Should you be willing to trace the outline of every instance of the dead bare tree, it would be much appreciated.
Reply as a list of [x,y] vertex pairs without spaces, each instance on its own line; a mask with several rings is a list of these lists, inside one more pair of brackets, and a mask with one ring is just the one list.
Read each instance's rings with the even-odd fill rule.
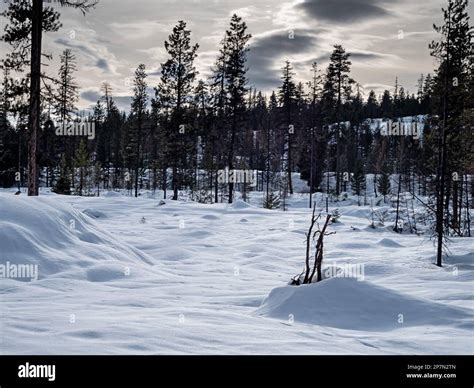
[[309,229],[307,234],[306,235],[306,248],[305,269],[305,275],[304,279],[303,284],[307,284],[310,272],[310,268],[311,246],[311,241],[312,231],[319,218],[321,217],[321,214],[315,215],[316,207],[315,205],[313,208],[311,221]]
[[317,282],[322,281],[322,273],[321,273],[323,258],[323,248],[324,242],[323,244],[324,237],[336,233],[334,232],[326,232],[328,226],[331,218],[331,214],[327,214],[322,230],[320,230],[318,224],[318,230],[313,234],[313,240],[317,238],[316,243],[314,264],[313,269],[307,283],[312,283],[313,277],[317,271]]
[[[334,232],[327,232],[327,229],[332,217],[332,214],[327,214],[322,229],[320,227],[318,221],[321,217],[321,212],[316,216],[316,208],[314,205],[309,228],[306,234],[306,245],[305,268],[303,272],[293,278],[291,283],[292,285],[311,284],[316,273],[318,282],[322,280],[322,267],[324,243],[324,237],[336,233]],[[314,259],[311,264],[312,250],[312,243],[315,246]],[[301,284],[301,278],[304,273],[304,278]],[[318,228],[313,233],[314,227]]]

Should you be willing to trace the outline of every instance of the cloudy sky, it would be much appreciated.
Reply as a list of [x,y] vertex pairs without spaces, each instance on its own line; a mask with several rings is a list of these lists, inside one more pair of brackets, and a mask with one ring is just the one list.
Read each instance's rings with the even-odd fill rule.
[[[280,70],[285,60],[290,60],[294,66],[298,80],[309,80],[311,63],[315,60],[324,68],[334,44],[342,44],[352,55],[352,77],[364,87],[366,95],[371,88],[379,93],[384,89],[393,87],[395,76],[399,77],[400,84],[410,91],[416,91],[416,81],[421,73],[432,72],[435,63],[429,55],[428,43],[438,37],[431,26],[442,21],[441,8],[447,0],[176,0],[100,0],[96,8],[84,17],[78,10],[61,9],[63,27],[59,32],[48,34],[44,40],[44,51],[53,54],[54,58],[47,70],[51,75],[55,72],[59,53],[66,48],[71,48],[77,57],[78,67],[77,79],[81,89],[80,108],[87,108],[99,98],[100,83],[107,81],[112,85],[114,97],[122,108],[129,109],[130,83],[135,69],[140,62],[146,64],[149,75],[148,82],[151,87],[158,83],[160,66],[167,58],[163,43],[178,20],[185,20],[192,31],[192,41],[200,43],[199,54],[196,64],[202,78],[206,78],[216,57],[218,47],[232,14],[236,13],[244,18],[252,35],[248,59],[249,73],[249,85],[268,93],[280,84]],[[3,55],[6,47],[0,46]],[[469,12],[474,11],[471,3]]]

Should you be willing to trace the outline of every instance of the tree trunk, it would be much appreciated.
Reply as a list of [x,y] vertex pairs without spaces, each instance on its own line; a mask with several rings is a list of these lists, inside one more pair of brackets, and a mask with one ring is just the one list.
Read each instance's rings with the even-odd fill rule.
[[441,267],[442,265],[444,227],[443,223],[444,213],[445,179],[446,168],[447,134],[448,110],[449,89],[450,81],[449,70],[450,72],[450,55],[451,23],[451,8],[449,5],[448,10],[448,27],[446,45],[447,45],[446,52],[446,65],[444,77],[444,83],[443,106],[441,131],[438,142],[438,160],[437,183],[437,197],[436,220],[437,244],[437,261],[436,265]]
[[445,195],[444,204],[445,208],[444,213],[444,221],[445,233],[449,234],[450,224],[451,220],[450,213],[451,189],[451,184],[452,184],[451,180],[449,176],[445,177]]
[[444,128],[445,124],[443,124],[440,139],[441,137],[438,154],[438,174],[437,203],[436,220],[437,244],[437,261],[436,265],[440,267],[442,266],[443,245],[444,227],[444,207],[445,185],[445,151],[446,137]]
[[373,180],[373,184],[375,199],[378,195],[377,190],[377,173],[375,173],[374,176]]
[[81,196],[84,194],[82,193],[83,187],[83,168],[81,165],[79,168],[79,185],[78,189],[79,193],[79,196]]
[[218,173],[217,171],[214,178],[215,190],[214,195],[215,203],[218,203],[219,201],[218,192],[219,194],[219,186]]
[[452,201],[453,211],[451,225],[454,231],[458,233],[459,231],[458,229],[459,225],[458,220],[459,222],[458,204],[459,206],[458,199],[459,201],[458,190],[458,182],[454,180],[453,179],[452,196]]
[[162,173],[163,177],[162,178],[162,183],[163,195],[163,199],[166,199],[167,187],[167,169],[168,168],[164,167]]
[[173,195],[172,200],[178,200],[178,184],[177,171],[177,167],[178,166],[174,165],[172,171],[172,177]]
[[[228,159],[229,173],[229,178],[232,173],[234,168],[233,162],[234,156],[234,152],[236,133],[236,123],[235,112],[234,115],[232,126],[231,138],[230,143],[230,147]],[[228,203],[231,204],[233,203],[234,184],[233,179],[229,179],[228,188],[229,186],[229,194]],[[235,178],[234,174],[233,176],[232,174],[233,178]]]
[[309,283],[311,283],[316,270],[317,272],[317,282],[320,282],[322,279],[322,273],[321,268],[322,270],[323,254],[324,244],[323,240],[326,235],[326,231],[329,224],[330,218],[331,220],[331,215],[327,214],[324,225],[318,237],[316,245],[315,260],[313,269],[311,274],[309,278]]
[[292,148],[291,135],[289,132],[288,137],[288,164],[287,168],[288,178],[288,184],[289,194],[292,195],[293,193],[292,174]]
[[459,234],[462,235],[463,224],[462,217],[463,204],[464,194],[464,175],[461,175],[461,178],[458,193],[459,191],[459,196],[458,207],[459,211],[458,220],[458,224]]
[[314,149],[314,137],[315,127],[311,128],[311,143],[310,162],[310,192],[309,207],[312,208],[312,204],[313,188],[314,184],[313,179],[314,170],[313,172]]
[[338,123],[337,135],[336,154],[336,196],[338,197],[340,194],[340,172],[339,174],[340,166],[340,146],[339,125]]
[[137,155],[136,154],[135,175],[135,196],[137,199],[138,195],[138,189],[139,173],[140,155],[141,135],[141,125],[142,125],[141,121],[141,117],[138,118],[137,129],[137,145],[136,149]]
[[401,182],[402,176],[400,172],[398,179],[397,201],[396,215],[395,226],[394,231],[398,233],[399,231],[398,225],[399,221],[399,217],[400,201],[401,186]]
[[152,172],[153,179],[152,186],[153,193],[157,192],[156,191],[157,185],[157,170],[155,166],[154,165]]
[[313,207],[312,216],[310,226],[306,236],[306,245],[305,266],[305,276],[303,282],[303,284],[307,284],[310,278],[310,261],[311,249],[312,231],[317,220],[315,216],[315,207]]
[[43,0],[33,0],[32,11],[31,53],[30,73],[30,95],[29,118],[28,160],[28,196],[36,196],[39,194],[38,181],[37,146],[37,140],[40,127],[40,92],[41,70],[42,25],[43,11]]
[[470,228],[471,227],[470,222],[470,209],[469,194],[468,175],[465,176],[466,198],[466,213],[465,211],[466,217],[466,225],[468,236],[469,237],[471,237],[471,233]]

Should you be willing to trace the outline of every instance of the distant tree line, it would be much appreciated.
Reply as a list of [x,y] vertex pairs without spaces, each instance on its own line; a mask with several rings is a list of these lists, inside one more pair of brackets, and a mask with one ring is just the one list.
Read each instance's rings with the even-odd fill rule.
[[[158,85],[148,85],[146,66],[139,63],[133,79],[133,95],[129,112],[120,111],[116,104],[112,87],[106,82],[101,87],[102,96],[89,114],[79,113],[77,107],[79,85],[75,81],[76,57],[69,48],[61,54],[58,76],[50,77],[31,67],[38,59],[32,45],[38,34],[32,14],[35,10],[36,0],[10,3],[3,16],[8,21],[3,38],[14,50],[3,59],[0,108],[0,182],[5,186],[29,184],[29,194],[36,195],[39,181],[60,193],[92,194],[101,189],[128,189],[137,197],[141,188],[164,191],[164,196],[177,200],[181,191],[186,190],[197,200],[210,203],[235,200],[238,190],[246,200],[249,184],[230,181],[223,184],[218,178],[218,170],[258,170],[257,189],[265,192],[264,206],[277,206],[295,191],[291,173],[300,173],[310,193],[323,192],[337,196],[351,188],[354,194],[361,195],[368,190],[384,196],[391,194],[390,175],[397,174],[398,195],[403,189],[421,197],[431,196],[434,202],[425,205],[437,215],[436,232],[441,245],[446,231],[461,234],[461,223],[474,191],[474,182],[468,177],[473,174],[474,74],[472,31],[467,13],[468,0],[448,0],[448,8],[444,11],[444,25],[436,27],[441,39],[429,46],[438,63],[432,74],[420,75],[416,92],[408,92],[395,78],[394,91],[386,90],[379,96],[373,90],[364,98],[360,86],[351,76],[351,54],[340,45],[335,45],[325,69],[315,62],[307,69],[307,82],[296,81],[291,61],[282,63],[280,88],[267,95],[249,86],[247,60],[251,36],[241,16],[233,15],[221,42],[210,79],[200,79],[194,64],[199,49],[184,21],[178,21],[164,45],[168,58],[161,66],[161,78]],[[57,136],[55,122],[73,122],[83,119],[95,123],[95,137]],[[424,130],[420,137],[383,134],[382,128],[391,120],[397,124],[404,117],[411,117],[411,122]],[[43,33],[60,29],[59,13],[49,7],[41,8]],[[366,174],[374,174],[373,187],[366,187]],[[79,7],[85,12],[91,4],[84,0]],[[149,86],[155,87],[151,97],[147,92]]]

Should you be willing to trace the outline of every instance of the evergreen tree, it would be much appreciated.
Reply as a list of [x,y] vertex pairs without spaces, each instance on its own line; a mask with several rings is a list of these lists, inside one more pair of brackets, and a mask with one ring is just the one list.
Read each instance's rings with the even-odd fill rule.
[[177,200],[180,183],[179,168],[183,168],[182,161],[182,156],[186,154],[182,144],[186,139],[187,135],[186,130],[187,119],[185,115],[185,111],[186,105],[190,102],[193,83],[197,74],[194,64],[194,62],[199,44],[191,45],[190,31],[186,29],[186,23],[180,20],[177,25],[173,28],[173,32],[165,43],[165,48],[170,58],[162,65],[160,86],[155,90],[160,98],[164,107],[168,110],[167,137],[167,157],[171,164],[172,172],[173,200]]
[[323,137],[321,103],[322,85],[323,81],[320,70],[316,62],[313,62],[312,66],[311,79],[308,83],[309,91],[309,105],[310,125],[309,132],[303,142],[302,153],[300,157],[300,161],[304,161],[309,155],[309,162],[304,165],[300,162],[301,179],[308,177],[310,192],[309,208],[313,207],[312,195],[320,185],[323,177],[323,170],[326,147],[326,143]]
[[59,116],[61,124],[72,120],[72,115],[77,109],[75,104],[78,100],[78,87],[76,82],[75,82],[73,73],[77,70],[76,58],[70,49],[66,49],[60,56],[60,65],[58,77],[58,88],[56,94],[55,113]]
[[[59,13],[50,7],[43,7],[43,0],[32,0],[31,2],[21,1],[10,1],[6,11],[2,13],[10,22],[5,29],[3,40],[13,46],[15,50],[8,58],[9,66],[21,70],[26,66],[30,66],[30,89],[28,147],[28,195],[37,196],[39,192],[38,181],[38,174],[37,145],[40,128],[41,110],[41,82],[42,36],[43,32],[55,32],[60,28]],[[60,5],[79,9],[84,13],[96,5],[97,0],[81,0],[76,2],[71,0],[59,0]]]
[[384,168],[381,173],[378,177],[377,182],[377,187],[379,192],[384,198],[384,203],[386,199],[386,196],[390,194],[391,191],[390,174],[388,173],[386,168]]
[[366,188],[366,177],[363,164],[361,160],[359,158],[356,162],[355,169],[354,167],[354,172],[351,177],[351,186],[353,193],[354,194],[358,196],[358,203],[360,207],[360,197],[365,190]]
[[278,194],[272,191],[265,197],[263,204],[264,209],[275,209],[280,208],[280,198]]
[[279,89],[279,97],[285,119],[284,135],[285,141],[285,159],[289,194],[293,194],[292,176],[291,178],[292,170],[293,139],[295,130],[294,116],[295,117],[297,113],[292,110],[296,110],[297,90],[297,86],[293,80],[294,74],[290,61],[287,60],[282,70],[283,71],[282,78],[283,82]]
[[135,72],[134,83],[134,89],[133,87],[134,94],[131,105],[131,115],[134,122],[134,136],[135,150],[134,175],[135,197],[138,197],[138,191],[139,171],[141,163],[141,155],[142,133],[143,128],[146,117],[147,101],[148,101],[146,77],[147,77],[145,64],[140,64]]
[[473,54],[472,35],[472,28],[469,24],[469,17],[467,13],[468,0],[449,0],[447,9],[443,9],[444,22],[442,26],[433,26],[442,37],[441,41],[431,43],[430,47],[432,56],[438,59],[440,64],[436,74],[435,87],[435,94],[437,98],[437,112],[440,118],[437,149],[438,153],[436,188],[436,227],[437,249],[437,265],[442,266],[443,247],[445,234],[449,229],[449,198],[447,198],[451,182],[449,177],[462,165],[463,156],[457,153],[463,138],[470,131],[462,124],[466,103],[469,97],[468,91],[469,67],[471,58]]
[[392,118],[393,116],[393,102],[392,97],[389,91],[385,90],[382,96],[380,107],[382,118]]
[[[234,14],[231,19],[229,29],[225,32],[225,36],[220,51],[220,55],[224,60],[225,78],[227,105],[226,113],[230,128],[230,136],[227,137],[228,146],[227,165],[230,171],[234,170],[235,157],[238,135],[238,131],[244,120],[244,115],[246,111],[246,106],[245,97],[248,91],[246,86],[247,82],[247,69],[246,65],[248,48],[248,42],[251,37],[247,32],[247,25],[238,15]],[[228,184],[229,192],[229,203],[233,202],[234,183],[231,179]]]
[[432,104],[433,80],[433,79],[430,73],[425,77],[424,82],[423,89],[423,93],[420,105],[420,113],[423,114],[431,114]]
[[[74,78],[74,74],[77,70],[76,58],[70,49],[65,49],[60,56],[60,65],[58,75],[57,91],[55,91],[53,107],[55,113],[59,119],[59,124],[61,131],[64,131],[68,124],[72,122],[73,118],[73,114],[77,111],[76,103],[78,100],[78,86]],[[49,156],[53,158],[60,152],[69,156],[68,162],[70,167],[73,165],[73,161],[75,149],[75,141],[74,137],[70,138],[64,136],[58,140],[54,135],[48,140],[52,146],[53,154]]]
[[336,145],[335,159],[336,181],[336,195],[340,195],[341,183],[341,157],[342,143],[345,133],[343,126],[341,126],[342,114],[342,105],[344,101],[344,97],[350,94],[351,85],[355,82],[349,76],[351,63],[350,56],[341,45],[335,45],[332,53],[330,57],[330,61],[326,72],[326,76],[323,91],[323,104],[327,119],[328,124],[335,124],[335,130],[333,134]]
[[69,195],[71,194],[71,187],[70,174],[68,170],[67,162],[65,156],[63,155],[59,166],[60,174],[57,181],[53,187],[52,191],[56,193],[56,194]]
[[371,119],[378,117],[379,113],[379,106],[375,92],[371,90],[368,97],[366,104],[364,108],[365,112],[365,117]]
[[82,196],[84,188],[86,188],[87,184],[88,175],[89,159],[89,155],[86,144],[85,140],[81,140],[80,144],[76,152],[75,159],[74,167],[77,167],[79,170],[79,178],[78,195]]

